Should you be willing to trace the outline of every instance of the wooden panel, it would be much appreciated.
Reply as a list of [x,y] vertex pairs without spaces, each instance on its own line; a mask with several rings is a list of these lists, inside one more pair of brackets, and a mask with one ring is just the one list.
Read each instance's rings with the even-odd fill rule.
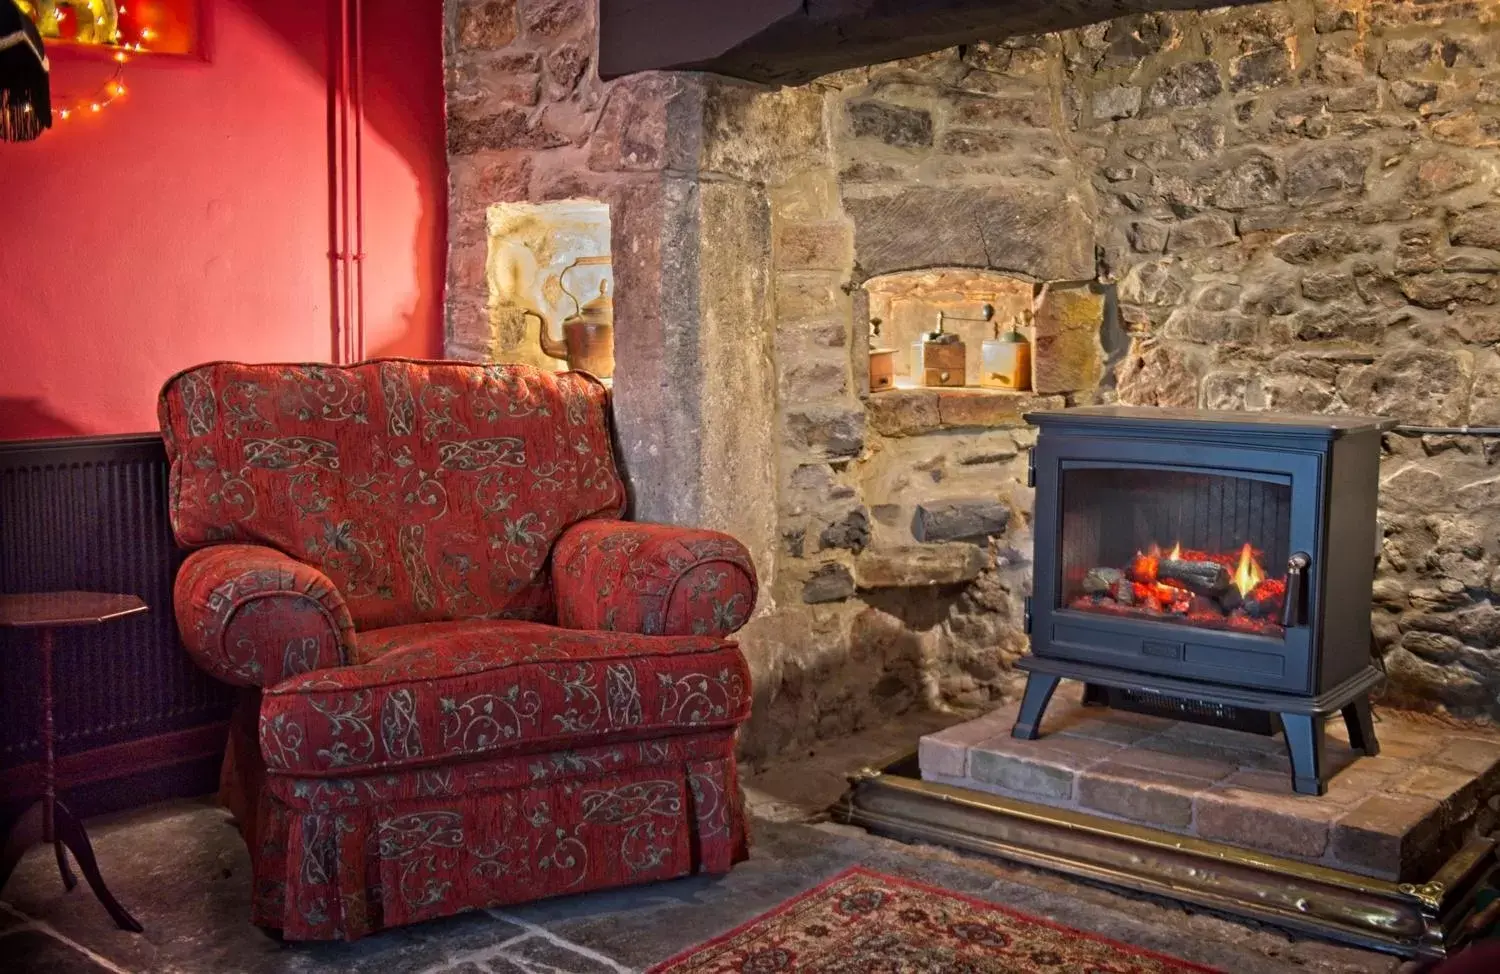
[[[68,767],[86,765],[103,754],[109,776],[123,778],[160,765],[160,746],[142,742],[183,742],[175,733],[223,725],[232,707],[232,689],[211,679],[194,665],[179,642],[171,602],[173,578],[183,556],[172,539],[167,516],[167,465],[160,437],[145,435],[0,443],[0,593],[77,589],[135,594],[148,603],[148,613],[95,626],[57,631],[55,645],[58,749]],[[0,629],[0,802],[10,798],[5,783],[25,779],[21,770],[39,760],[39,671],[33,631]]]

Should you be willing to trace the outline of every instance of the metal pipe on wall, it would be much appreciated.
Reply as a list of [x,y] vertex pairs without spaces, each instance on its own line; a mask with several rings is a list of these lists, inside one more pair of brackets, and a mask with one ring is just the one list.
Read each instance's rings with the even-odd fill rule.
[[331,345],[334,360],[341,364],[356,361],[364,357],[364,276],[363,137],[364,125],[363,16],[361,0],[339,0],[330,61],[333,78],[329,124]]

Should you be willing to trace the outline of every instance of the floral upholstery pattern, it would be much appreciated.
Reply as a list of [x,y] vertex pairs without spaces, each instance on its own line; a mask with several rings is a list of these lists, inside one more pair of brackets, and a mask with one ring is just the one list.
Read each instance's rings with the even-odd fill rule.
[[753,563],[744,547],[733,538],[717,532],[600,519],[579,523],[562,534],[554,554],[553,580],[559,625],[571,628],[631,632],[653,635],[730,635],[746,623],[754,604],[757,584]]
[[258,925],[279,928],[288,939],[353,939],[385,928],[443,916],[471,908],[494,907],[546,897],[673,878],[700,871],[723,872],[748,854],[731,738],[697,744],[697,751],[718,753],[686,761],[681,745],[665,742],[625,748],[621,768],[595,774],[593,768],[463,797],[447,795],[441,775],[416,784],[416,774],[401,776],[408,788],[435,790],[387,803],[362,800],[325,811],[285,803],[269,790],[262,793],[258,814],[252,918]]
[[382,360],[347,367],[216,363],[187,370],[167,380],[158,410],[170,461],[170,518],[179,543],[191,547],[236,542],[269,546],[318,568],[336,585],[359,629],[486,615],[547,621],[552,611],[546,560],[561,531],[585,517],[621,514],[626,496],[610,448],[606,387],[581,373],[555,374],[524,366],[486,366]]
[[545,752],[603,741],[633,740],[681,731],[735,727],[749,715],[749,675],[739,650],[713,637],[668,638],[600,632],[577,632],[531,623],[474,620],[467,622],[426,624],[368,634],[398,645],[370,663],[291,678],[265,691],[261,706],[260,747],[269,771],[309,777],[346,775],[509,754]]
[[254,545],[227,544],[195,552],[186,559],[175,581],[174,606],[181,636],[199,664],[222,681],[244,686],[268,686],[291,676],[345,664],[353,658],[354,626],[342,597],[322,572],[272,549]]
[[244,688],[234,716],[220,791],[252,852],[252,921],[294,939],[353,939],[381,929],[470,909],[729,868],[748,854],[733,744],[750,706],[749,670],[731,635],[752,611],[757,581],[748,555],[734,539],[712,532],[621,522],[626,495],[611,454],[607,389],[590,377],[531,369],[386,359],[349,366],[209,364],[169,379],[158,407],[171,466],[170,515],[179,543],[194,549],[176,579],[176,615],[186,648],[211,674]]

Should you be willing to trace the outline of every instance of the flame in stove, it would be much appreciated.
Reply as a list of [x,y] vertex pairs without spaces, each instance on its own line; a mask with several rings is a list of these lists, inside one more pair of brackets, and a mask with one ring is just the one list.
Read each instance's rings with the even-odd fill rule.
[[1181,560],[1182,556],[1182,550],[1179,542],[1175,542],[1173,547],[1168,557],[1171,560]]
[[1243,597],[1248,597],[1265,578],[1265,573],[1254,556],[1251,546],[1247,541],[1241,549],[1238,564],[1232,578],[1233,583]]

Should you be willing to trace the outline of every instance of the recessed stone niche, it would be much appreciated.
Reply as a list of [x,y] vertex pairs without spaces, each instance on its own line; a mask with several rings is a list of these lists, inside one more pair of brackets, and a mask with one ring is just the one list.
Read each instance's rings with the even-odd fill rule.
[[578,312],[583,304],[603,293],[613,294],[609,205],[585,198],[539,203],[498,203],[488,207],[486,279],[494,361],[529,364],[561,372],[569,367],[566,360],[547,354],[542,341],[542,328],[555,342],[563,342],[562,321]]
[[[980,387],[981,344],[1016,325],[1031,343],[1032,393],[1093,395],[1105,374],[1106,356],[1101,338],[1105,327],[1105,289],[1092,282],[1050,282],[1037,286],[1029,280],[989,270],[968,268],[940,268],[895,272],[874,277],[864,283],[868,318],[865,329],[870,347],[895,349],[896,387],[909,389],[922,387],[921,377],[913,374],[913,344],[936,327],[939,313],[947,313],[944,330],[958,334],[965,345],[965,386]],[[981,320],[986,303],[995,309],[992,321]],[[1024,324],[1027,310],[1035,310],[1031,325]],[[880,335],[868,334],[874,322],[879,321]]]
[[[869,317],[880,322],[880,334],[870,340],[875,346],[897,349],[895,360],[897,386],[920,386],[922,377],[913,375],[912,345],[924,334],[935,329],[939,313],[948,314],[944,330],[958,334],[966,346],[965,385],[979,386],[981,341],[995,337],[997,325],[1002,331],[1021,324],[1032,303],[1033,285],[1028,281],[985,270],[959,268],[899,272],[875,277],[863,284],[869,297]],[[977,320],[985,303],[993,306],[995,313],[992,321]]]

